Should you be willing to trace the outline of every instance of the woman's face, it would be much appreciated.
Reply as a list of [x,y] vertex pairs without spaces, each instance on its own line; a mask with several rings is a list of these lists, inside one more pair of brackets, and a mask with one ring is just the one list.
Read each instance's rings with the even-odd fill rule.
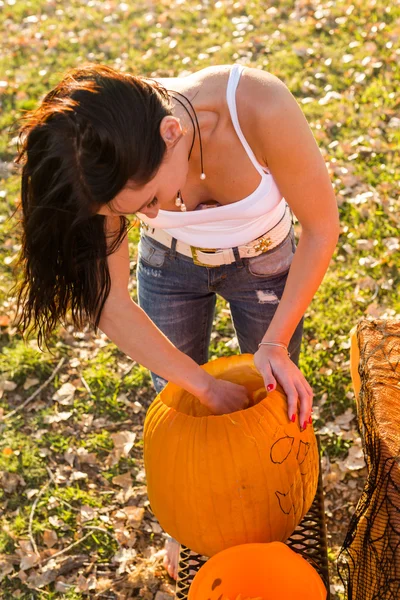
[[126,215],[140,213],[150,218],[156,217],[160,208],[166,210],[173,209],[178,190],[182,189],[186,181],[188,170],[188,155],[187,136],[184,136],[178,119],[172,116],[163,117],[160,127],[160,132],[167,146],[167,152],[156,176],[143,187],[136,190],[129,181],[126,185],[113,199],[109,204],[101,207],[97,214],[111,216]]

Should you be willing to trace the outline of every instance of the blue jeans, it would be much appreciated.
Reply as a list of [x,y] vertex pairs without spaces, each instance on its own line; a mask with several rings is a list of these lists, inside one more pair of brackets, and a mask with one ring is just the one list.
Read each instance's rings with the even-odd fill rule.
[[[241,353],[255,353],[270,324],[284,289],[288,273],[296,247],[293,227],[286,238],[272,250],[252,258],[240,258],[238,250],[234,249],[236,261],[228,265],[209,267],[197,265],[190,258],[175,251],[176,240],[170,249],[142,233],[138,248],[137,278],[138,304],[175,346],[199,364],[207,363],[217,293],[229,303],[231,316]],[[289,350],[294,364],[298,363],[303,330],[303,317],[289,342]],[[151,371],[152,382],[158,394],[166,384],[166,380]]]

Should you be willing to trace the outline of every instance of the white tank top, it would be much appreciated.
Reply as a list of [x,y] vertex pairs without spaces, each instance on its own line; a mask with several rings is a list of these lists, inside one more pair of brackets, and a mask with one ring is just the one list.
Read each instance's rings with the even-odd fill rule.
[[227,101],[232,121],[237,134],[254,166],[260,174],[261,178],[259,185],[248,197],[230,204],[205,209],[184,212],[159,210],[157,217],[151,218],[141,213],[137,213],[138,218],[151,227],[163,229],[178,240],[197,247],[206,248],[229,248],[245,244],[261,236],[279,222],[285,211],[286,203],[271,174],[259,164],[254,154],[241,131],[237,114],[235,95],[237,87],[244,65],[234,64],[231,69],[227,87]]

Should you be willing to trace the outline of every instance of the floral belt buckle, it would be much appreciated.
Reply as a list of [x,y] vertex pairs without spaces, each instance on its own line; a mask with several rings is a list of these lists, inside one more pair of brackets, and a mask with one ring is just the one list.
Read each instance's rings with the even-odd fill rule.
[[261,251],[261,254],[265,252],[269,249],[272,244],[272,240],[268,237],[266,237],[262,236],[262,237],[258,239],[256,245],[252,247],[256,252]]

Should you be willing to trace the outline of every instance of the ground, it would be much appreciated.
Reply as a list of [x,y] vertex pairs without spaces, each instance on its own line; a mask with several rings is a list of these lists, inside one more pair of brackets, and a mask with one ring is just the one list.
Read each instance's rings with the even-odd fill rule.
[[[145,481],[142,436],[145,411],[154,397],[147,370],[126,357],[104,335],[75,330],[67,323],[53,334],[52,354],[39,352],[34,334],[25,344],[13,323],[16,296],[9,291],[20,275],[15,267],[21,247],[18,213],[13,217],[20,195],[19,171],[15,163],[17,118],[35,106],[66,69],[85,61],[101,62],[129,72],[161,77],[186,74],[210,64],[242,63],[268,70],[286,82],[304,112],[323,155],[334,187],[340,212],[341,235],[325,279],[307,312],[300,366],[315,392],[314,428],[320,433],[333,600],[343,600],[343,590],[335,572],[335,561],[366,477],[356,422],[356,408],[349,372],[349,335],[352,328],[362,316],[393,316],[399,313],[399,164],[400,122],[398,110],[400,3],[379,0],[326,2],[284,0],[267,7],[264,2],[168,0],[153,3],[83,2],[6,0],[1,2],[0,75],[0,463],[0,576],[3,598],[33,599],[134,598],[165,600],[173,594],[172,582],[162,569],[163,534],[149,509]],[[210,352],[210,358],[239,352],[226,305],[218,301]],[[135,275],[138,228],[130,230],[131,272],[130,293],[136,299]]]

